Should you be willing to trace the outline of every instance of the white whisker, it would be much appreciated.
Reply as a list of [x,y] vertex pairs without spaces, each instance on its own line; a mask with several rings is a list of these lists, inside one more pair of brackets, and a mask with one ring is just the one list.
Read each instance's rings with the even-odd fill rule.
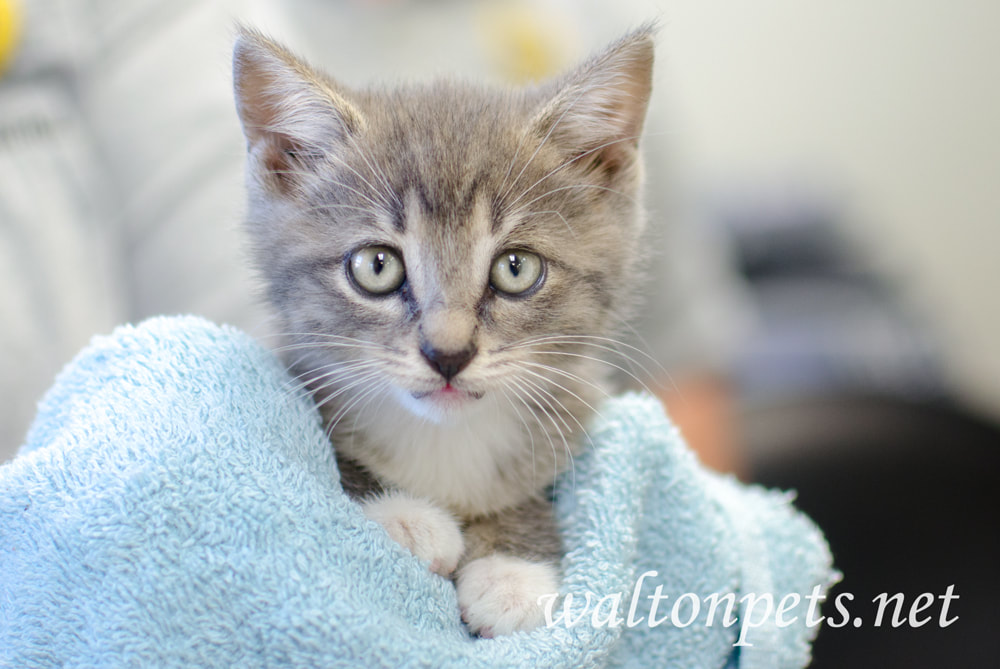
[[[380,379],[378,371],[365,377],[360,383],[369,384],[365,389],[355,395],[353,399],[338,410],[330,420],[326,430],[327,437],[332,440],[332,435],[342,419],[361,401],[387,386],[388,382],[384,378]],[[355,387],[359,384],[354,384],[348,387]]]
[[[386,192],[394,201],[399,208],[403,207],[398,195],[389,183],[382,170],[377,170],[367,154],[362,149],[352,134],[348,133],[347,135],[353,146],[358,152],[375,178],[381,181],[382,185],[386,188]],[[387,200],[387,204],[391,205],[388,201],[388,197],[383,193],[383,198]],[[367,183],[359,173],[352,169],[360,177]],[[374,187],[369,184],[375,191]]]
[[[524,366],[528,366],[540,369],[563,376],[575,382],[587,385],[597,390],[610,399],[611,395],[597,384],[585,379],[580,376],[553,366],[530,361],[518,361],[515,365]],[[545,379],[564,392],[570,395],[586,406],[591,412],[600,417],[600,412],[584,399],[570,389],[554,380],[527,369],[522,370]]]
[[[518,376],[517,379],[525,391],[532,399],[537,409],[549,420],[562,443],[569,463],[573,471],[572,476],[575,485],[575,464],[572,452],[565,434],[553,415],[558,416],[569,432],[574,432],[570,426],[547,398],[544,394],[552,395],[541,387],[522,376]],[[552,447],[554,461],[558,462],[555,446],[550,437],[550,443]],[[553,484],[554,484],[560,468],[556,467],[553,473]],[[543,402],[547,406],[542,406]]]
[[[563,414],[569,413],[568,409],[548,390],[538,382],[527,378],[521,375],[519,379],[522,383],[526,384],[540,393],[539,397],[541,398],[570,434],[574,431],[572,427],[567,421]],[[548,380],[534,372],[534,376],[538,377],[545,381]],[[555,402],[562,410],[560,412],[551,402]],[[521,372],[531,373],[528,369]]]
[[541,183],[572,164],[596,152],[613,145],[619,143],[626,141],[635,141],[639,139],[639,136],[632,136],[614,140],[588,150],[561,164],[547,173],[526,189],[514,200],[505,206],[504,212],[508,212],[526,195]]
[[631,371],[622,366],[602,358],[595,356],[590,356],[580,353],[565,351],[560,351],[547,350],[534,352],[540,355],[559,355],[588,360],[599,363],[604,364],[620,371],[628,376],[642,387],[648,394],[655,395],[655,394],[644,381]]
[[[392,205],[388,198],[388,196],[377,188],[357,170],[349,164],[341,157],[333,153],[328,153],[324,156],[329,159],[334,159],[353,173],[377,196],[381,199],[381,205],[387,208],[383,210],[387,213],[391,213]],[[346,133],[362,158],[366,163],[377,179],[377,174],[365,154],[360,148],[350,133]]]
[[[564,110],[552,125],[538,146],[523,166],[518,174],[511,183],[509,187],[498,199],[503,202],[509,194],[511,189],[517,184],[521,177],[534,160],[550,138],[555,130],[575,105],[582,98],[586,91],[582,91]],[[505,206],[503,211],[509,211],[510,206]],[[524,195],[523,194],[516,199],[518,199]]]
[[[648,353],[637,347],[620,340],[601,336],[575,334],[577,335],[546,335],[517,341],[497,350],[527,349],[548,344],[559,346],[588,347],[612,353],[625,361],[632,370],[621,370],[638,382],[640,386],[649,391],[648,385],[637,377],[636,370],[649,379],[659,388],[661,378],[669,378],[669,374],[659,362]],[[651,373],[650,369],[636,358],[635,355],[641,356],[655,368],[656,374]],[[623,348],[635,353],[621,350]],[[614,364],[607,360],[608,365]]]
[[[382,212],[387,215],[391,215],[391,208],[387,208],[387,203],[378,201],[368,194],[361,190],[341,181],[329,180],[323,180],[324,185],[328,186],[333,185],[337,186],[353,193],[363,200],[370,204],[374,209]],[[318,179],[318,175],[311,172],[299,170],[269,170],[267,173],[275,175],[283,175],[298,176],[303,178]]]
[[[528,131],[522,132],[520,141],[514,152],[503,180],[498,191],[502,191],[506,194],[508,187],[508,181],[511,175],[518,156],[519,156],[524,144],[532,133]],[[502,201],[502,195],[497,201]]]
[[590,346],[617,354],[639,368],[643,373],[650,375],[649,370],[642,364],[630,355],[614,347],[623,347],[641,356],[655,366],[657,373],[666,375],[667,371],[658,360],[647,352],[626,342],[608,337],[592,335],[549,335],[516,342],[506,347],[507,349],[528,348],[532,346],[543,344],[576,344]]
[[589,188],[609,192],[625,198],[629,200],[638,206],[641,206],[635,198],[621,191],[608,187],[592,184],[575,184],[552,189],[526,202],[524,206],[528,207],[538,201],[558,192],[569,190]]
[[366,214],[371,215],[373,211],[369,208],[354,205],[333,203],[331,204],[317,205],[301,209],[302,213],[324,212],[328,210],[338,209],[348,209],[357,211]]
[[[551,417],[539,403],[536,397],[528,389],[516,383],[519,379],[515,376],[508,379],[504,382],[518,400],[530,413],[536,424],[548,442],[552,453],[553,463],[558,463],[556,447],[551,433],[549,430],[542,427],[538,414],[540,413],[552,421]],[[554,466],[553,481],[558,474],[558,466]],[[558,424],[553,421],[553,425],[561,437],[561,432],[558,428]]]
[[576,239],[576,234],[563,214],[555,210],[546,210],[544,211],[521,212],[519,215],[523,217],[552,214],[560,218],[572,236]]
[[516,416],[522,425],[528,437],[532,463],[532,482],[537,481],[537,476],[535,450],[535,444],[533,431],[513,400],[508,392],[509,389],[526,408],[530,409],[505,380],[501,382],[499,389],[504,397],[510,405]]
[[345,342],[331,341],[329,342],[300,342],[279,346],[274,349],[277,352],[308,349],[321,350],[339,348],[345,348],[359,350],[384,351],[388,348],[382,345],[351,342]]
[[[312,395],[332,385],[325,381],[332,378],[339,379],[345,377],[369,366],[366,361],[348,364],[338,363],[331,363],[307,370],[291,378],[286,383],[287,394],[291,396],[303,396]],[[312,388],[308,387],[320,381],[324,381],[324,385]]]
[[335,391],[323,397],[317,404],[317,408],[321,408],[341,395],[360,385],[367,383],[377,378],[380,374],[379,370],[373,370],[353,379],[347,384],[339,388]]
[[302,382],[300,386],[307,387],[319,381],[323,381],[320,385],[310,388],[308,393],[315,395],[324,391],[331,387],[339,384],[343,380],[355,375],[359,372],[369,373],[367,371],[378,368],[378,361],[364,361],[355,365],[338,367],[338,368],[310,378]]
[[[561,391],[570,395],[586,406],[594,415],[600,416],[600,412],[578,395],[563,385],[536,372],[526,369],[521,370],[551,384]],[[593,442],[588,431],[585,426],[575,414],[571,411],[558,399],[554,393],[546,390],[546,394],[550,396],[562,409],[565,414],[569,416],[580,429],[589,444],[593,447]],[[572,455],[570,452],[570,457],[572,460]]]

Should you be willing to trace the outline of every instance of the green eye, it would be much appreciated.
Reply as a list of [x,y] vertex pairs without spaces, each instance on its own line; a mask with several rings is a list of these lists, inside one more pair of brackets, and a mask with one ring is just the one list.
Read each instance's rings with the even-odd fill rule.
[[493,262],[490,274],[490,283],[495,290],[510,296],[517,296],[525,294],[540,286],[544,278],[544,262],[541,256],[527,251],[517,250],[509,250],[500,254]]
[[367,293],[374,295],[385,295],[395,291],[401,286],[405,278],[405,268],[402,260],[396,252],[386,247],[380,246],[368,246],[355,251],[350,257],[348,263],[348,271],[355,284]]

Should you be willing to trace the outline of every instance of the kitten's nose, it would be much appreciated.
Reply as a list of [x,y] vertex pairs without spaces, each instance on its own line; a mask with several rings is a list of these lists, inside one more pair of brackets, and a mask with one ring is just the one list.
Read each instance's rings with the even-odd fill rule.
[[456,351],[449,351],[436,348],[426,341],[421,343],[420,351],[431,367],[442,375],[448,382],[465,368],[476,354],[478,349],[471,341],[466,348]]

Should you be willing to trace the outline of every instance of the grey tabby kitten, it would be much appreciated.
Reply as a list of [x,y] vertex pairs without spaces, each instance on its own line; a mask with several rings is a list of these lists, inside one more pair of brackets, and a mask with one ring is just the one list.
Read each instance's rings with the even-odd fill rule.
[[584,425],[600,397],[608,365],[600,360],[631,296],[644,218],[637,201],[641,180],[638,141],[650,92],[653,45],[649,28],[632,33],[561,78],[538,87],[510,91],[448,81],[394,88],[347,89],[255,31],[241,28],[233,56],[237,105],[248,145],[249,230],[256,262],[287,341],[283,351],[291,371],[312,392],[336,447],[344,488],[396,540],[444,576],[454,575],[462,615],[472,631],[486,637],[539,626],[544,620],[538,596],[558,592],[561,551],[547,490],[585,444]]

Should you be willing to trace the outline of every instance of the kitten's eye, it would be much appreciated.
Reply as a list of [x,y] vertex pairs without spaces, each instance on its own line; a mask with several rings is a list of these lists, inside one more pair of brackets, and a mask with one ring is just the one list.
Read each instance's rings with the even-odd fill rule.
[[386,247],[380,246],[368,246],[354,252],[349,259],[348,266],[348,271],[355,284],[365,292],[375,295],[385,295],[397,290],[402,284],[405,278],[405,268],[402,260],[396,252]]
[[492,287],[499,292],[511,296],[518,296],[523,295],[539,287],[543,281],[545,264],[541,256],[527,251],[519,250],[509,250],[500,254],[493,262],[490,274],[490,282]]

